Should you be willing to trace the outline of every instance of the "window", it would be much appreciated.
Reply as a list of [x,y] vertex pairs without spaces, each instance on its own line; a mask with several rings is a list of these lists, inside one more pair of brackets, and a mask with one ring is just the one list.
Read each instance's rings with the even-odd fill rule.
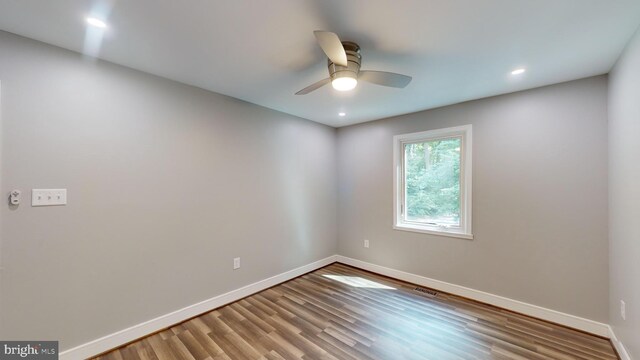
[[472,160],[471,156],[472,140],[472,125],[456,127],[394,136],[394,229],[412,231],[471,239],[471,198]]

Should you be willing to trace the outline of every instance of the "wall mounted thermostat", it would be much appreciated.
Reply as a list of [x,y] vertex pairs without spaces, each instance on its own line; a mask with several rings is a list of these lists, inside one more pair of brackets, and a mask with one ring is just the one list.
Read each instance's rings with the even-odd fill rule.
[[10,204],[13,205],[19,205],[21,200],[21,191],[19,190],[12,190],[10,194]]

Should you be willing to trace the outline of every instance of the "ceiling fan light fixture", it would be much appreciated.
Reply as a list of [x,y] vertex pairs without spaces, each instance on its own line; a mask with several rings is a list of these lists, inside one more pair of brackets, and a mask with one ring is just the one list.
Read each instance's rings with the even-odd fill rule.
[[323,79],[295,93],[295,95],[304,95],[316,90],[330,82],[335,90],[343,92],[353,90],[357,85],[359,80],[366,82],[388,87],[403,88],[407,86],[411,81],[411,77],[405,75],[380,71],[360,70],[362,57],[360,52],[360,48],[357,43],[349,41],[340,41],[339,37],[334,33],[325,31],[315,31],[314,34],[320,46],[327,57],[327,65],[329,74],[329,78]]
[[353,77],[348,76],[344,76],[342,77],[335,77],[331,82],[333,88],[338,91],[349,91],[353,89],[357,86],[357,79]]

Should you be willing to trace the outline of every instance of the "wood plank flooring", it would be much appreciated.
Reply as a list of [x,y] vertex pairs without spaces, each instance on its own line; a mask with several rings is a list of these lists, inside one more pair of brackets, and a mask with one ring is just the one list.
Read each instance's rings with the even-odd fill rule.
[[608,340],[455,296],[441,293],[434,297],[414,290],[414,285],[380,276],[344,265],[336,263],[182,323],[100,356],[99,360],[157,360],[180,359],[196,360],[245,359],[476,359],[618,359]]

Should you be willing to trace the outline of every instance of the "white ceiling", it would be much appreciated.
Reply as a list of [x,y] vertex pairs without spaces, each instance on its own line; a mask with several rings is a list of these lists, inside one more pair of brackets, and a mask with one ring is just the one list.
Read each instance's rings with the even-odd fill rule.
[[[106,1],[66,0],[0,0],[0,29],[80,52],[85,52],[113,62],[336,127],[559,82],[607,73],[640,23],[640,0],[338,0],[271,0],[267,1],[155,0]],[[313,30],[335,31],[343,40],[355,41],[362,47],[363,69],[397,72],[413,76],[413,82],[403,90],[362,83],[352,92],[340,93],[327,86],[306,96],[294,96],[295,92],[327,76],[326,59],[314,39]],[[91,14],[106,18],[109,25],[101,42],[99,31],[87,29],[84,18]],[[525,66],[528,71],[520,77],[510,76],[510,70]],[[348,113],[343,119],[336,114],[341,111]]]

